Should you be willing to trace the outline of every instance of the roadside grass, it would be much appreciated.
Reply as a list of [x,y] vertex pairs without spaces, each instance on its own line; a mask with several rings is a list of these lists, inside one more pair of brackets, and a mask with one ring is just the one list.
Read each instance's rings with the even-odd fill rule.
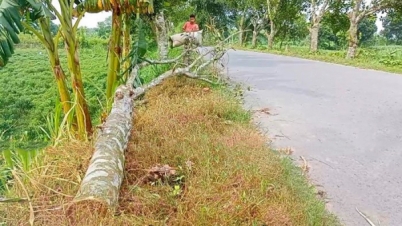
[[395,73],[402,74],[402,46],[379,46],[367,48],[358,48],[358,55],[355,59],[349,60],[345,59],[346,54],[346,50],[320,50],[316,53],[310,53],[309,48],[305,46],[288,46],[288,48],[279,48],[279,46],[275,46],[273,50],[269,50],[264,46],[259,46],[255,48],[251,48],[250,46],[235,46],[236,49],[248,50],[260,52],[264,52],[282,55],[298,57],[308,59],[321,61],[356,67],[366,69],[371,69]]
[[[136,107],[132,134],[126,154],[125,175],[121,191],[117,213],[100,213],[93,210],[86,210],[71,212],[65,206],[77,192],[79,183],[85,172],[93,149],[91,143],[69,142],[57,148],[47,148],[40,163],[25,174],[18,174],[24,183],[20,184],[13,180],[13,185],[7,197],[23,197],[31,196],[31,202],[0,204],[0,220],[8,225],[26,225],[30,215],[30,205],[35,218],[36,225],[222,225],[298,225],[338,225],[337,219],[326,211],[324,202],[318,198],[313,188],[302,174],[301,169],[295,166],[289,157],[280,156],[266,145],[267,141],[251,122],[251,112],[244,111],[232,92],[223,87],[213,87],[207,84],[182,77],[169,79],[159,86],[149,91],[144,97],[145,103]],[[164,176],[156,176],[148,170],[159,165],[169,165],[169,172]]]

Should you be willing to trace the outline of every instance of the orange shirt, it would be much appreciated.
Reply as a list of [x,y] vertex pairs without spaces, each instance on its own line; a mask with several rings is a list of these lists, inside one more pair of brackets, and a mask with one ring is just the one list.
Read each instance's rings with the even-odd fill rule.
[[189,32],[198,31],[199,29],[198,24],[194,23],[192,24],[188,21],[184,24],[183,28],[185,32]]

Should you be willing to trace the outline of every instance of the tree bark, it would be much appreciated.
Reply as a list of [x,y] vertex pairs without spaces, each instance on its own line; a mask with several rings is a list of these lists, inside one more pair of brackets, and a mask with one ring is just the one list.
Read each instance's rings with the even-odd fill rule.
[[363,2],[362,0],[355,0],[354,5],[351,12],[348,13],[349,23],[350,21],[350,26],[348,32],[348,39],[349,43],[348,44],[348,48],[346,56],[346,59],[352,59],[356,57],[357,50],[358,44],[358,25],[361,19],[362,19],[367,15],[369,14],[367,10],[361,11],[361,7]]
[[244,42],[244,18],[245,20],[244,12],[241,16],[239,24],[239,37],[238,44],[241,46],[243,46]]
[[350,27],[349,30],[349,42],[347,54],[346,58],[348,59],[352,59],[356,57],[357,50],[358,44],[358,25],[355,21],[351,21]]
[[115,208],[118,203],[119,191],[124,175],[124,162],[125,160],[124,153],[127,146],[132,125],[133,108],[134,102],[133,97],[134,93],[130,85],[122,85],[115,91],[114,101],[111,112],[98,135],[95,145],[95,150],[86,173],[82,181],[78,192],[73,201],[75,203],[83,201],[92,201],[106,204],[110,207]]
[[319,28],[319,24],[315,24],[309,29],[310,31],[310,52],[312,52],[314,53],[318,51],[318,42]]
[[276,32],[275,24],[274,24],[272,20],[271,19],[270,26],[270,32],[266,34],[268,41],[268,47],[269,49],[273,49],[273,45]]
[[167,59],[168,55],[168,30],[166,21],[163,12],[160,12],[156,17],[155,23],[157,40],[158,46],[159,58],[162,60]]
[[257,35],[258,34],[256,30],[253,31],[252,40],[252,48],[255,48],[256,47]]

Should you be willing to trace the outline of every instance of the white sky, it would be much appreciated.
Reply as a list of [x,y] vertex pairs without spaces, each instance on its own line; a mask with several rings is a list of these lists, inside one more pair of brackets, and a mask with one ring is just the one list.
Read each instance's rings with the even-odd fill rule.
[[[79,26],[80,27],[85,27],[92,28],[97,27],[97,23],[103,21],[109,16],[111,16],[111,12],[109,11],[110,12],[92,13],[85,13],[85,15],[81,20]],[[58,0],[52,0],[52,4],[54,5],[57,10],[60,10]],[[57,24],[60,24],[58,20],[57,19],[53,21],[53,22]]]

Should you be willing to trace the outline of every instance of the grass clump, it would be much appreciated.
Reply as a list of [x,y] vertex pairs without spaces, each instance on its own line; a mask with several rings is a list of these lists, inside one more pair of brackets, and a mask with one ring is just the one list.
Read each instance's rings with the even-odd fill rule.
[[[220,88],[212,88],[195,80],[179,77],[168,80],[145,95],[146,104],[136,107],[134,126],[126,155],[125,176],[121,190],[119,206],[116,213],[104,213],[101,217],[94,211],[84,217],[77,217],[62,206],[69,202],[75,194],[80,180],[83,176],[90,157],[90,144],[68,144],[57,149],[49,148],[44,158],[48,166],[37,167],[28,174],[25,186],[31,196],[37,225],[277,225],[337,225],[336,219],[326,212],[324,203],[317,198],[313,189],[301,174],[301,170],[293,165],[289,158],[282,158],[267,147],[265,138],[252,126],[250,113],[243,110],[237,99],[228,91]],[[11,225],[21,225],[27,222],[29,215],[28,203],[14,203],[0,206],[0,216]],[[15,184],[11,194],[24,197],[21,187]]]

